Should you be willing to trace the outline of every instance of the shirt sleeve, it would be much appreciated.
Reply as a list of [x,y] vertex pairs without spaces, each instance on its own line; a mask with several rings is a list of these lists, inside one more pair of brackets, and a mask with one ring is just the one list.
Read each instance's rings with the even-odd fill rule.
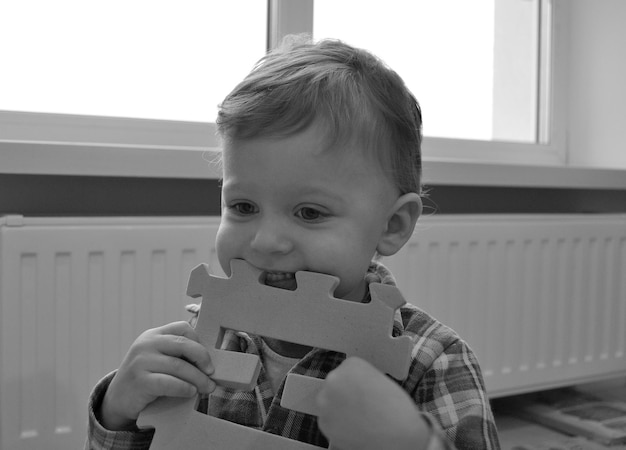
[[416,399],[425,415],[435,420],[426,420],[433,431],[428,450],[443,449],[500,449],[496,426],[485,390],[480,368],[475,356],[466,343],[461,340],[456,340],[434,359],[433,363],[423,375],[417,388]]
[[100,406],[105,393],[115,373],[114,371],[98,382],[90,396],[88,405],[89,413],[88,431],[87,438],[85,445],[85,450],[140,450],[149,449],[154,432],[153,430],[121,431],[111,431],[104,428],[99,422],[96,416],[96,412]]

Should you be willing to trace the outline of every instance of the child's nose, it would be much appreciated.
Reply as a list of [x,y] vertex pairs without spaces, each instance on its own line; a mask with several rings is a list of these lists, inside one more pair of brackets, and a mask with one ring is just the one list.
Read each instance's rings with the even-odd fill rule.
[[275,220],[266,220],[261,222],[255,234],[251,243],[251,247],[256,251],[262,253],[274,253],[281,254],[288,253],[292,248],[292,242],[284,225]]

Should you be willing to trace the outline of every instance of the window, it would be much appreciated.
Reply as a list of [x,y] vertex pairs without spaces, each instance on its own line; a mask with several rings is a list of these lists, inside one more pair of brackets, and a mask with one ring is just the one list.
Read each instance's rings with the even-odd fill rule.
[[257,0],[231,0],[224,2],[149,0],[110,0],[106,1],[64,0],[3,1],[0,5],[0,60],[4,62],[0,75],[0,140],[11,145],[1,147],[3,152],[16,151],[15,146],[41,143],[120,146],[177,149],[203,149],[216,147],[214,128],[205,124],[214,122],[219,102],[266,52],[267,4]]
[[400,74],[420,102],[425,112],[424,132],[427,136],[466,139],[536,142],[538,32],[538,1],[500,0],[483,1],[450,0],[434,2],[429,0],[387,0],[383,9],[377,0],[356,0],[337,2],[330,0],[315,0],[313,35],[317,37],[339,37],[357,46],[369,49],[381,57]]
[[[424,111],[424,158],[483,161],[557,164],[564,161],[563,94],[552,80],[564,75],[552,56],[564,42],[553,26],[565,4],[554,0],[458,0],[434,1],[312,0],[231,0],[224,2],[145,0],[99,2],[79,0],[4,2],[0,6],[0,55],[4,68],[0,75],[0,158],[12,162],[18,152],[43,146],[66,147],[73,144],[76,154],[84,148],[106,147],[117,155],[142,151],[194,151],[217,147],[213,125],[217,104],[265,51],[287,33],[306,32],[317,38],[332,36],[374,51],[398,71],[418,98]],[[157,169],[145,174],[156,175],[167,171]],[[145,173],[139,167],[130,173]]]
[[553,140],[551,116],[550,40],[552,30],[550,2],[538,0],[450,0],[435,2],[427,0],[404,1],[390,0],[384,2],[384,9],[376,0],[355,0],[336,2],[329,0],[315,0],[313,19],[313,34],[316,38],[336,37],[358,46],[370,49],[384,60],[402,76],[421,104],[424,115],[425,154],[432,157],[451,157],[500,161],[559,162],[562,158],[562,144]]
[[0,58],[3,62],[0,87],[0,109],[34,112],[201,122],[214,122],[217,104],[266,51],[267,6],[259,0],[231,0],[223,2],[151,0],[109,0],[105,1],[81,0],[4,1],[0,9]]

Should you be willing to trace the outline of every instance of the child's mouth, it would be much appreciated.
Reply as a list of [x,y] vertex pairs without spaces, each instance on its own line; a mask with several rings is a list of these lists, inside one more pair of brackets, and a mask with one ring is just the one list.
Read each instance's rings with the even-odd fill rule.
[[289,290],[296,290],[297,284],[295,278],[295,273],[287,272],[265,272],[265,284],[269,286]]

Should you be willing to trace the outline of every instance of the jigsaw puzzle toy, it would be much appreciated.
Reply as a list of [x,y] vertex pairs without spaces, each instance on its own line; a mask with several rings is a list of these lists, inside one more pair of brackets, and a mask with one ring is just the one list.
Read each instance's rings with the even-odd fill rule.
[[[207,265],[197,266],[191,273],[187,293],[191,297],[204,297],[196,326],[201,343],[209,350],[215,370],[212,379],[222,386],[238,389],[250,390],[254,388],[260,368],[260,361],[257,355],[220,350],[225,329],[232,329],[300,344],[344,353],[348,356],[358,356],[397,379],[404,379],[408,375],[412,342],[408,336],[392,337],[392,329],[395,310],[406,303],[398,289],[392,286],[375,283],[370,284],[371,302],[361,303],[337,299],[332,294],[340,281],[336,277],[310,272],[296,272],[297,289],[293,291],[263,285],[263,272],[240,260],[232,260],[231,265],[231,278],[222,278],[209,275]],[[233,449],[282,450],[317,449],[315,446],[257,430],[206,415],[196,411],[196,399],[160,398],[147,407],[140,415],[137,423],[140,428],[156,428],[151,450],[196,449],[229,450]],[[293,374],[288,374],[280,406],[316,416],[315,399],[325,380]]]

